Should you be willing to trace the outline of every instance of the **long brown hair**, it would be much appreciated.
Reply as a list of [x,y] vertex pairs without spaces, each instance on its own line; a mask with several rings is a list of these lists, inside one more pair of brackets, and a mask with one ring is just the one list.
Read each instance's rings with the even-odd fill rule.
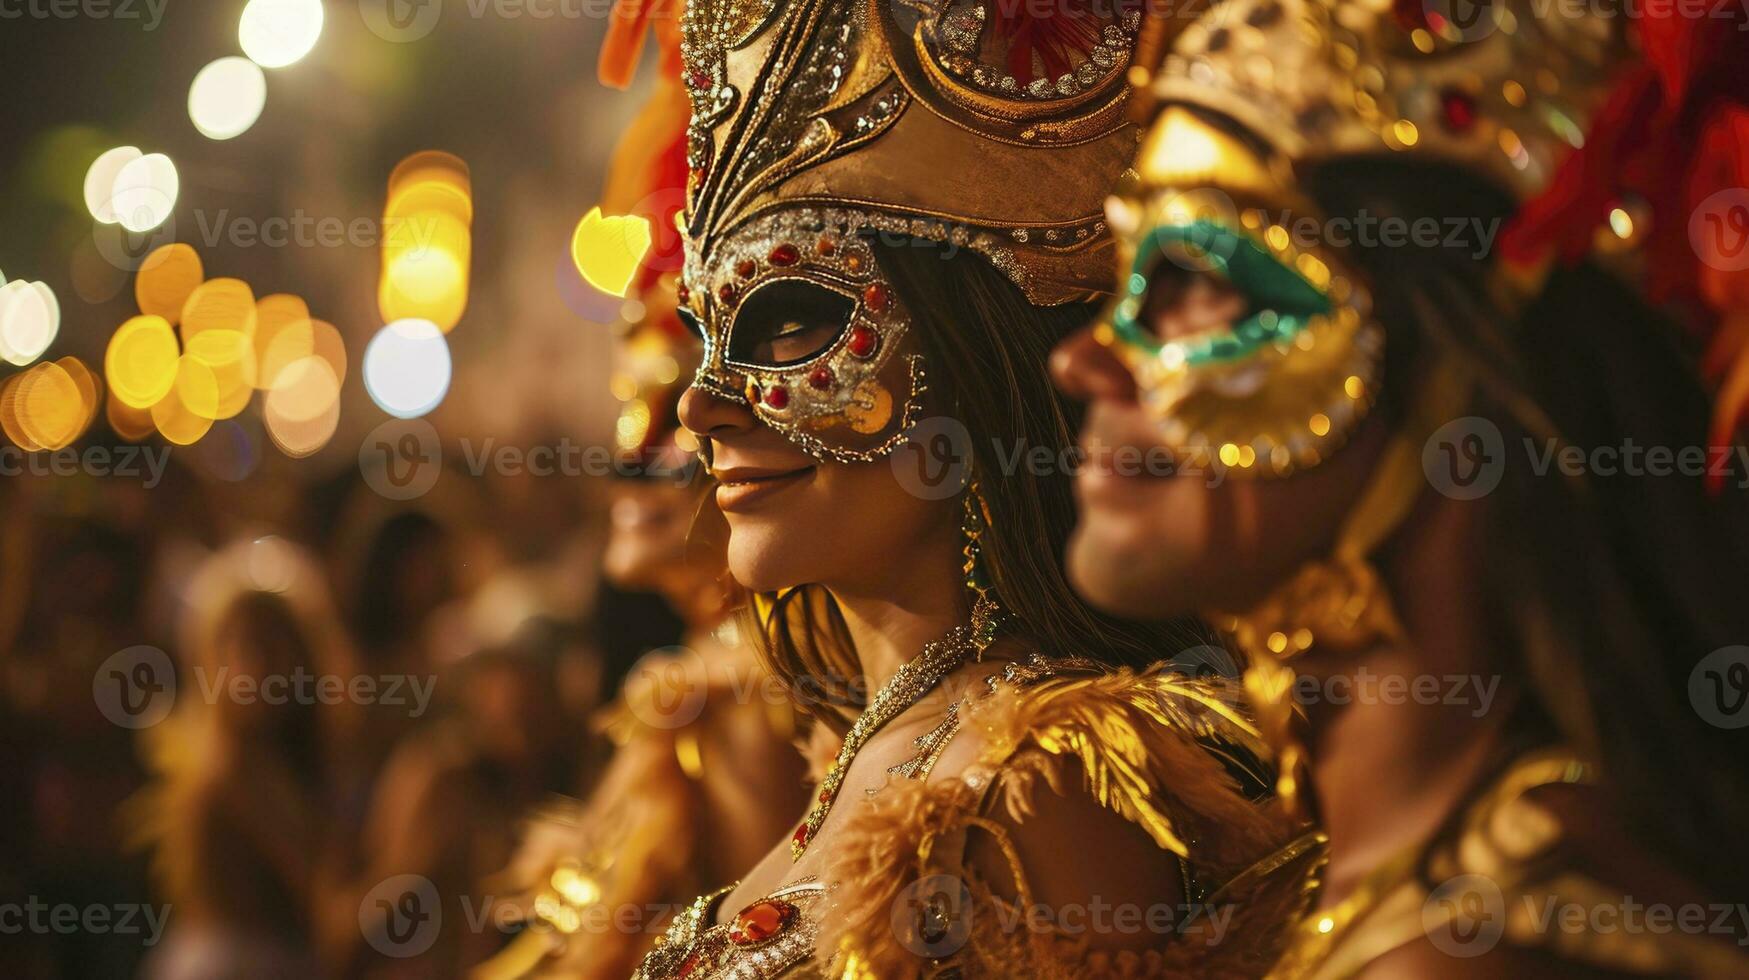
[[[1487,633],[1528,700],[1510,726],[1519,745],[1560,740],[1598,759],[1606,787],[1635,833],[1692,877],[1727,894],[1749,874],[1749,846],[1739,828],[1749,809],[1742,733],[1709,723],[1689,693],[1690,675],[1711,652],[1749,641],[1749,603],[1743,602],[1744,568],[1749,567],[1749,496],[1739,486],[1709,497],[1699,477],[1593,472],[1576,479],[1537,470],[1519,453],[1550,439],[1586,450],[1627,445],[1668,448],[1699,445],[1707,438],[1710,404],[1682,330],[1615,277],[1590,264],[1558,270],[1522,310],[1503,305],[1489,282],[1493,259],[1468,242],[1428,248],[1375,246],[1356,250],[1374,288],[1378,314],[1390,331],[1382,403],[1387,412],[1405,403],[1432,351],[1460,358],[1484,379],[1469,412],[1498,426],[1509,461],[1485,511],[1488,528],[1475,544],[1490,574],[1476,585],[1485,607]],[[1510,215],[1512,202],[1462,171],[1374,159],[1329,167],[1313,176],[1313,195],[1327,214],[1493,221]]]
[[[1072,459],[1080,420],[1078,408],[1058,393],[1048,377],[1046,362],[1056,343],[1088,322],[1097,308],[1084,304],[1038,308],[983,256],[924,240],[875,241],[876,261],[908,306],[925,358],[932,409],[959,423],[970,438],[971,466],[991,520],[980,541],[983,563],[1015,636],[1047,657],[1081,656],[1117,666],[1143,667],[1191,648],[1219,643],[1196,621],[1143,624],[1116,619],[1093,609],[1073,592],[1064,574],[1063,552],[1076,520],[1071,469],[1054,465],[1044,472],[1013,472],[1014,452],[1048,451],[1050,460]],[[842,613],[824,587],[800,586],[776,595],[757,595],[749,605],[751,630],[767,664],[809,711],[838,727],[861,705],[860,669]]]

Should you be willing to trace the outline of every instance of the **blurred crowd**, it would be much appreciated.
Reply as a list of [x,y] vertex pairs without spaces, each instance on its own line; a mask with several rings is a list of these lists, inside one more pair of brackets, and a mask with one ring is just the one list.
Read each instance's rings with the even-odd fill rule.
[[[424,497],[397,503],[373,491],[355,468],[321,486],[266,480],[244,485],[209,480],[174,459],[156,488],[96,477],[0,481],[0,655],[6,812],[0,819],[0,905],[22,917],[0,948],[0,976],[453,976],[493,954],[515,931],[481,884],[509,861],[523,815],[553,796],[586,797],[609,753],[609,740],[590,719],[612,700],[638,654],[680,642],[683,622],[662,598],[648,592],[647,562],[668,557],[637,542],[652,519],[652,492],[675,503],[661,520],[674,523],[698,488],[575,478],[473,478],[451,468]],[[448,921],[465,924],[415,956],[380,939],[366,921],[400,875],[428,880]],[[610,512],[626,527],[610,567],[627,590],[599,577]]]

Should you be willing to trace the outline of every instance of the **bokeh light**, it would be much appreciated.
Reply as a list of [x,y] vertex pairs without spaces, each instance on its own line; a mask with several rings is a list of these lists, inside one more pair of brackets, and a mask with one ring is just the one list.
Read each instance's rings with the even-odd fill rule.
[[17,366],[26,366],[42,355],[58,335],[61,316],[59,303],[53,291],[44,283],[15,280],[0,287],[0,358]]
[[166,154],[154,153],[141,156],[126,163],[116,175],[110,198],[110,207],[115,221],[128,231],[143,233],[161,226],[173,213],[180,189],[179,174],[172,160]]
[[182,308],[180,328],[183,341],[186,345],[192,337],[209,330],[233,331],[252,338],[256,328],[257,308],[254,293],[248,283],[232,278],[219,278],[204,282],[190,293]]
[[83,189],[86,206],[93,219],[104,224],[114,224],[118,222],[114,206],[116,180],[126,166],[140,159],[144,155],[138,148],[131,146],[121,146],[104,152],[88,168]]
[[114,399],[127,407],[142,411],[149,409],[168,394],[176,381],[180,352],[173,329],[162,316],[143,315],[131,319],[120,326],[111,338],[104,361],[104,372]]
[[177,374],[171,392],[150,407],[152,421],[163,438],[175,445],[189,446],[199,441],[211,429],[218,404],[218,383],[211,369],[187,353],[179,358]]
[[189,117],[198,131],[212,140],[230,140],[249,130],[261,116],[266,100],[266,79],[261,67],[247,58],[232,56],[213,61],[198,73],[191,84],[188,101]]
[[444,333],[456,326],[468,304],[472,251],[471,225],[473,214],[470,173],[463,160],[439,151],[424,151],[405,158],[391,174],[385,211],[381,277],[378,294],[379,311],[386,323],[410,319],[431,321]]
[[321,0],[250,0],[240,16],[238,38],[244,53],[260,67],[271,69],[287,67],[303,59],[314,47],[322,32],[324,16]]
[[190,245],[178,243],[164,246],[151,253],[140,267],[135,284],[135,296],[140,313],[162,317],[173,326],[180,322],[183,309],[189,297],[204,281],[204,268],[198,254]]
[[294,362],[282,370],[264,400],[263,417],[271,440],[287,457],[298,458],[311,456],[328,443],[338,428],[340,381],[325,358],[310,356]]
[[408,319],[389,324],[382,328],[366,348],[363,361],[363,381],[368,394],[382,411],[399,418],[410,419],[426,415],[439,405],[447,393],[452,375],[451,355],[444,333],[431,321]]
[[247,406],[255,391],[256,361],[250,337],[238,330],[205,330],[188,338],[185,353],[212,371],[215,387],[215,399],[211,407],[213,421],[233,418]]
[[598,289],[617,297],[624,297],[652,243],[652,229],[648,220],[638,216],[606,217],[598,207],[591,210],[575,229],[572,242],[572,258],[586,282]]
[[128,442],[140,442],[152,435],[156,430],[150,411],[127,405],[118,399],[112,384],[107,397],[105,413],[110,429],[121,439]]

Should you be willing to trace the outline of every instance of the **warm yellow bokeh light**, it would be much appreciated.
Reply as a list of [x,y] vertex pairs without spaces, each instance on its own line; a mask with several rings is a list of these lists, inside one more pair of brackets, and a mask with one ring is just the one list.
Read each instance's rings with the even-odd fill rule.
[[190,294],[182,309],[180,329],[185,344],[194,336],[207,330],[229,330],[253,337],[256,328],[257,312],[255,297],[248,284],[240,280],[220,277],[203,283]]
[[[213,421],[228,419],[240,413],[248,404],[255,390],[256,362],[250,337],[240,332],[228,330],[206,330],[188,338],[186,353],[211,371],[215,386],[215,399],[211,407]],[[199,410],[191,404],[190,408],[200,414]]]
[[250,0],[240,16],[238,36],[243,51],[250,59],[263,68],[273,69],[286,67],[299,61],[311,51],[319,39],[324,21],[324,13],[321,0]]
[[651,227],[647,219],[637,216],[605,217],[598,206],[591,210],[577,226],[572,239],[572,258],[578,270],[585,280],[597,289],[617,297],[624,297],[652,243]]
[[193,445],[211,429],[218,402],[218,384],[212,370],[186,353],[179,359],[177,377],[170,393],[151,407],[151,414],[154,425],[166,440],[177,445]]
[[133,318],[122,324],[111,338],[104,361],[104,372],[114,398],[131,409],[146,410],[164,398],[170,391],[176,380],[180,352],[175,334],[168,321],[157,315],[144,315]]
[[128,442],[140,442],[154,433],[155,427],[149,410],[137,408],[127,405],[118,399],[112,387],[106,402],[106,416],[110,429],[121,439]]
[[173,326],[178,323],[189,297],[204,281],[204,269],[201,259],[193,247],[183,243],[173,243],[152,252],[141,265],[135,283],[135,296],[140,313],[163,317]]
[[254,62],[244,57],[230,56],[213,61],[198,73],[191,84],[188,100],[188,113],[196,129],[208,138],[221,141],[231,139],[249,130],[260,117],[266,102],[266,80],[261,68]]
[[39,451],[42,447],[23,431],[18,419],[18,396],[23,374],[16,374],[0,382],[0,430],[14,444],[28,452]]
[[286,366],[264,399],[263,418],[270,437],[282,453],[293,458],[302,458],[318,452],[333,436],[338,427],[340,382],[326,360],[312,355]]
[[61,364],[51,362],[38,365],[22,375],[18,381],[16,402],[17,424],[28,440],[45,450],[58,450],[71,444],[79,435],[87,418],[79,385]]
[[415,153],[402,160],[390,174],[388,199],[385,214],[392,216],[416,213],[424,207],[413,207],[409,195],[418,200],[427,199],[420,196],[429,190],[448,205],[460,202],[467,204],[465,213],[456,215],[471,224],[472,218],[471,172],[464,160],[449,153],[433,150]]

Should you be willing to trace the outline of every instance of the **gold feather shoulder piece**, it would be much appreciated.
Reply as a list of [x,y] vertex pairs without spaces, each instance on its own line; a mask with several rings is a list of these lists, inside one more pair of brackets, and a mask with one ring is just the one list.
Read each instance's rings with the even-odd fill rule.
[[[1042,681],[993,684],[993,691],[957,705],[957,738],[974,740],[975,761],[952,772],[936,767],[930,779],[897,780],[861,806],[841,833],[829,873],[834,913],[824,917],[818,948],[833,977],[927,976],[948,968],[964,976],[1256,976],[1280,944],[1304,897],[1307,866],[1317,850],[1316,841],[1271,801],[1252,799],[1243,783],[1269,786],[1258,733],[1239,706],[1239,686],[1222,678],[1195,679],[1163,669],[1142,673],[1046,662]],[[1023,825],[1043,792],[1080,793],[1144,830],[1160,849],[1178,857],[1185,872],[1183,912],[1218,916],[1222,941],[1166,928],[1154,949],[1115,953],[1089,949],[1088,937],[1032,926],[963,861],[968,834],[987,834],[1009,859],[1019,906],[1031,904],[1026,872],[1003,827]]]

